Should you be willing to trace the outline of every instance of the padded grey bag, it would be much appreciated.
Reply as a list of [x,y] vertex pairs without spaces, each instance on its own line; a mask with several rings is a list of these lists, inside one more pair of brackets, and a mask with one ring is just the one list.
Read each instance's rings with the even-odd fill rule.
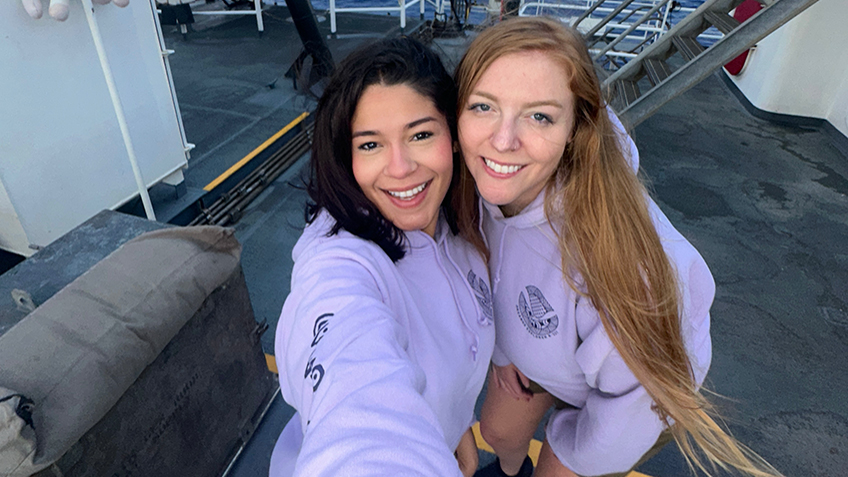
[[53,296],[0,337],[0,398],[18,393],[34,400],[33,426],[28,426],[17,412],[21,398],[15,397],[0,403],[0,476],[29,476],[49,466],[59,458],[110,410],[145,369],[197,311],[208,296],[238,270],[241,249],[231,230],[218,227],[166,228],[144,234],[126,243]]

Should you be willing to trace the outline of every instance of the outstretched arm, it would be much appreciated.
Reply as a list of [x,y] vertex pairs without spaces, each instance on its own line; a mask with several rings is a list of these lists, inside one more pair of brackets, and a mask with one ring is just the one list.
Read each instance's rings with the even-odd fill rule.
[[383,294],[388,290],[380,284],[379,272],[354,258],[323,257],[317,256],[295,266],[292,291],[286,302],[277,330],[276,351],[278,363],[282,363],[280,380],[284,398],[301,414],[304,436],[294,475],[323,476],[348,475],[461,475],[453,449],[448,448],[436,416],[421,395],[427,382],[420,368],[410,360],[407,352],[408,336],[400,320],[384,302]]

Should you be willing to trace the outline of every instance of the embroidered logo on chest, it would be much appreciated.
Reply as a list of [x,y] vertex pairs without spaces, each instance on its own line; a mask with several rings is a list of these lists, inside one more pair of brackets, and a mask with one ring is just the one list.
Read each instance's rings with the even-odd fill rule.
[[523,290],[519,296],[519,302],[516,308],[520,319],[530,334],[536,338],[543,339],[555,335],[559,321],[558,317],[540,290],[536,286],[526,285],[527,297]]
[[469,270],[467,277],[468,282],[473,290],[484,315],[489,321],[493,321],[493,303],[491,294],[485,280],[478,278],[473,271]]

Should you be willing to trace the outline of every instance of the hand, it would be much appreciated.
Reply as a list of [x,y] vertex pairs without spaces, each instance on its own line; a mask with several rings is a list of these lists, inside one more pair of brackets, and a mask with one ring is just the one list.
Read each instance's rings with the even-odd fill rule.
[[[58,21],[64,21],[68,18],[70,0],[50,0],[49,5],[48,12],[51,17]],[[24,8],[31,17],[38,20],[43,14],[43,9],[42,0],[21,0]],[[130,0],[92,0],[92,3],[97,4],[104,5],[111,2],[120,7],[126,7]]]
[[479,464],[479,458],[476,444],[471,427],[462,437],[455,453],[459,467],[464,477],[472,477],[476,471]]
[[530,384],[530,380],[516,367],[512,364],[502,367],[492,364],[492,372],[498,387],[504,390],[510,395],[518,400],[530,401],[534,394],[528,388]]

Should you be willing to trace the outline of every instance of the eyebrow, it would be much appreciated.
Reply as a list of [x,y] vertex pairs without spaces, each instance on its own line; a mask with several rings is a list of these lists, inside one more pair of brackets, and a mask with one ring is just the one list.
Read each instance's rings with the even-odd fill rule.
[[[562,109],[563,105],[553,100],[543,100],[541,101],[536,101],[529,103],[523,105],[524,108],[529,108],[541,106],[550,106]],[[497,97],[489,93],[482,91],[475,91],[470,94],[472,95],[481,96],[495,102],[499,101]]]
[[[436,121],[436,118],[428,116],[414,121],[406,125],[404,129],[411,129],[416,127],[422,124],[432,121]],[[358,131],[353,133],[351,137],[354,138],[365,136],[370,136],[379,135],[378,131],[365,130],[367,131]]]

